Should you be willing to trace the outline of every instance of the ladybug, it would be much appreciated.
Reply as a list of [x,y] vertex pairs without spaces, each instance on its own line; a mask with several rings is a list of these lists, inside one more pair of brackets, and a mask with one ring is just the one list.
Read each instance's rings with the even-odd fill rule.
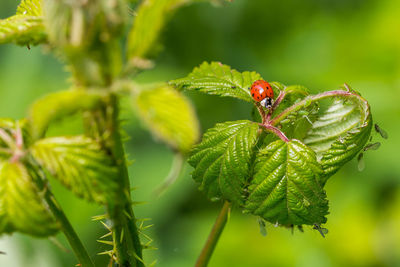
[[268,109],[271,109],[273,102],[274,94],[273,90],[271,86],[267,81],[262,80],[258,80],[254,82],[253,83],[250,89],[250,92],[254,100],[261,103],[261,105]]

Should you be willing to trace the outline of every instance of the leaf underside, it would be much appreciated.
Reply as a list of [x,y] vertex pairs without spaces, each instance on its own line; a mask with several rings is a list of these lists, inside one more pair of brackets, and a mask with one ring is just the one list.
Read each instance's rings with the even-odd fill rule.
[[262,79],[258,73],[245,71],[246,72],[241,73],[229,67],[218,62],[203,62],[200,66],[195,68],[187,77],[171,81],[170,83],[178,88],[186,90],[195,90],[213,95],[225,96],[237,98],[249,102],[254,102],[250,94],[249,88],[254,81]]
[[41,17],[22,15],[16,15],[6,19],[0,20],[0,44],[13,42],[19,45],[35,45],[47,42],[47,36],[43,22]]
[[41,139],[31,146],[31,152],[33,156],[40,165],[46,169],[65,186],[78,196],[87,200],[103,204],[115,202],[118,199],[116,193],[119,187],[118,178],[118,172],[111,158],[101,149],[99,144],[90,138],[83,136],[76,136],[72,137],[57,137]]
[[16,15],[10,17],[6,19],[0,20],[0,44],[13,42],[19,45],[35,45],[47,42],[47,36],[44,25],[42,17],[42,0],[22,0],[19,6],[18,6]]
[[245,206],[246,211],[259,216],[272,223],[277,223],[285,225],[299,225],[306,224],[311,225],[325,223],[328,212],[328,203],[325,192],[320,183],[320,179],[323,172],[316,159],[315,153],[301,142],[296,139],[286,143],[280,140],[276,140],[258,153],[255,163],[254,174],[250,185],[248,189],[249,193]]
[[316,152],[319,160],[324,170],[325,181],[347,162],[353,158],[363,148],[369,137],[372,127],[372,120],[368,105],[364,102],[357,98],[350,99],[337,98],[333,102],[318,118],[313,124],[303,142]]
[[58,231],[59,227],[54,218],[41,198],[40,193],[32,181],[31,175],[25,166],[21,163],[17,162],[13,163],[6,161],[0,161],[0,234],[7,233],[11,233],[16,231],[27,234],[42,237],[53,235]]
[[49,125],[53,122],[64,118],[77,112],[93,109],[99,106],[102,102],[102,98],[101,93],[84,90],[75,89],[73,90],[67,90],[49,94],[38,100],[31,107],[29,114],[32,130],[32,135],[34,139],[43,137]]
[[204,191],[210,199],[215,200],[220,198],[227,199],[239,205],[243,203],[244,199],[243,188],[249,177],[250,163],[253,152],[252,151],[257,141],[258,124],[249,121],[243,120],[216,124],[214,128],[209,129],[204,135],[201,143],[195,146],[188,161],[195,169],[191,176],[200,184],[200,189]]
[[17,15],[37,16],[42,16],[42,0],[22,0],[20,4],[17,9]]
[[199,126],[195,112],[191,104],[186,98],[173,88],[166,86],[156,88],[142,91],[135,97],[134,102],[140,118],[144,123],[146,127],[150,129],[154,136],[166,143],[172,148],[186,154],[197,141],[199,137]]

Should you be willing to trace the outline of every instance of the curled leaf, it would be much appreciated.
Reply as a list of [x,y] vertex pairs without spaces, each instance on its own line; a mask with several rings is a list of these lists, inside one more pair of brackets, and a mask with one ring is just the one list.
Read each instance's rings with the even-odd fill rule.
[[15,43],[19,45],[34,45],[47,42],[47,36],[43,22],[41,17],[22,15],[15,15],[6,19],[0,20],[0,44],[5,43]]
[[42,198],[39,191],[32,180],[32,170],[28,170],[22,163],[16,162],[0,161],[0,234],[7,233],[11,233],[16,231],[27,234],[42,237],[53,235],[58,231],[59,227]]
[[62,119],[77,112],[97,108],[102,102],[102,94],[99,92],[95,92],[75,89],[77,90],[68,90],[49,94],[38,100],[31,107],[29,114],[29,119],[31,123],[33,139],[37,139],[43,137],[48,126],[55,121]]
[[316,152],[319,160],[324,170],[325,175],[324,182],[346,163],[354,157],[362,150],[370,135],[372,124],[372,119],[368,103],[357,95],[352,95],[346,98],[343,97],[335,99],[329,107],[319,115],[304,139],[304,143]]
[[139,117],[147,128],[149,128],[153,135],[160,139],[171,147],[172,149],[180,151],[182,153],[187,153],[197,141],[199,137],[199,127],[197,118],[194,110],[190,102],[180,93],[174,89],[164,84],[163,86],[141,91],[136,95],[134,97],[134,105],[138,112]]

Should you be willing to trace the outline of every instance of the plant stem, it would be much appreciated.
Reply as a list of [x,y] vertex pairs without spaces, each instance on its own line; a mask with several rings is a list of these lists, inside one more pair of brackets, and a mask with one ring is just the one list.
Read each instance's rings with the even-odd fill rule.
[[335,90],[333,91],[329,91],[318,94],[317,95],[309,96],[305,98],[301,101],[284,110],[284,111],[270,121],[271,126],[272,125],[276,125],[281,121],[287,117],[290,113],[297,111],[315,101],[334,96],[347,96],[359,98],[362,102],[366,100],[364,99],[358,95],[350,91],[339,90]]
[[109,109],[112,113],[109,118],[108,129],[110,132],[110,148],[118,166],[121,177],[121,185],[120,190],[121,202],[109,207],[109,212],[110,218],[113,222],[114,226],[113,231],[113,238],[117,254],[118,263],[122,266],[131,266],[140,267],[144,266],[142,255],[142,246],[140,241],[139,234],[136,224],[136,219],[133,212],[131,202],[129,175],[127,168],[122,140],[120,133],[119,114],[119,106],[118,97],[111,93],[109,105],[110,105]]
[[46,184],[47,179],[45,178],[45,174],[35,160],[31,157],[30,161],[32,164],[37,166],[39,173],[38,177],[34,180],[39,189],[44,192],[43,196],[51,211],[57,221],[60,225],[62,231],[66,237],[79,262],[82,267],[93,267],[95,266],[86,250],[62,209],[52,193],[49,189]]
[[225,201],[223,206],[215,222],[213,227],[203,248],[196,262],[195,267],[206,267],[211,257],[217,243],[226,223],[227,222],[231,206],[231,202]]
[[259,124],[260,126],[265,128],[268,131],[275,134],[276,135],[283,141],[285,142],[289,142],[289,140],[286,136],[281,130],[276,127],[269,124]]
[[93,267],[95,266],[89,256],[86,250],[63,211],[54,197],[48,189],[45,195],[45,199],[50,209],[57,220],[61,224],[61,229],[66,237],[71,247],[79,261],[80,265],[83,267]]

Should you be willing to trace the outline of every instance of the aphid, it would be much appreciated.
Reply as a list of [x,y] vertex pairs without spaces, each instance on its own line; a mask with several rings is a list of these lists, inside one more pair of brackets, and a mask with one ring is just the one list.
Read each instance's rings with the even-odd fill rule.
[[270,84],[267,82],[263,80],[256,80],[252,85],[250,89],[250,92],[254,100],[261,103],[261,105],[268,109],[271,109],[273,103],[274,93],[272,88]]

